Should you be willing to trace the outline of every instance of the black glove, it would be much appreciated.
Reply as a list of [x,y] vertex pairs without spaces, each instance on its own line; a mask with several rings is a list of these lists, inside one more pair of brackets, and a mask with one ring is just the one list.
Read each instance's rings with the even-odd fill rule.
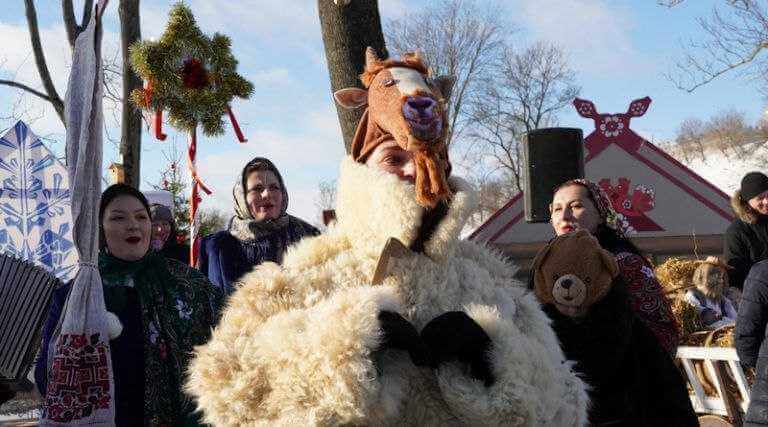
[[450,361],[457,360],[468,365],[471,376],[484,382],[487,387],[493,384],[495,380],[493,376],[488,358],[488,354],[492,341],[485,331],[472,319],[466,313],[459,311],[452,311],[433,318],[424,328],[421,333],[421,337],[429,349],[433,362],[432,367],[437,368],[440,364]]
[[414,365],[419,366],[428,366],[430,361],[428,350],[415,327],[398,313],[389,311],[381,311],[378,316],[381,328],[383,332],[383,338],[380,349],[390,348],[407,351]]

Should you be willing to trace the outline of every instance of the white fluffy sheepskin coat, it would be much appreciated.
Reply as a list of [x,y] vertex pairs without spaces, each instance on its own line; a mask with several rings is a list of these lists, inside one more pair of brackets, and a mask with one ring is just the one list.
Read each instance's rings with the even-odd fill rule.
[[[190,369],[187,391],[195,397],[206,422],[219,426],[244,425],[498,425],[577,426],[586,423],[587,398],[584,384],[564,357],[547,318],[532,294],[512,276],[516,270],[487,248],[457,237],[476,201],[469,185],[458,177],[448,180],[455,192],[448,213],[425,246],[425,253],[389,264],[391,275],[379,286],[369,284],[379,256],[389,236],[396,237],[407,245],[414,240],[423,210],[415,201],[413,186],[398,180],[395,176],[346,159],[342,163],[338,190],[337,221],[324,235],[305,239],[288,251],[282,265],[264,264],[242,278],[208,344],[198,347]],[[421,330],[427,322],[446,311],[463,310],[483,328],[493,341],[490,358],[496,382],[489,387],[469,376],[458,363],[443,364],[438,370],[414,367],[406,351],[377,351],[382,335],[376,315],[383,310],[397,311]]]

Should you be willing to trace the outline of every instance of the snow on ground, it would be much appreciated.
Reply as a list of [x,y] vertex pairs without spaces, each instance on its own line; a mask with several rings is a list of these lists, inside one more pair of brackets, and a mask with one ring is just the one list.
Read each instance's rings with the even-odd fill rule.
[[730,196],[739,188],[742,177],[747,173],[753,171],[760,171],[768,174],[768,142],[749,144],[745,155],[740,158],[735,155],[726,156],[720,151],[711,149],[705,152],[705,161],[700,157],[687,161],[671,151],[669,154]]

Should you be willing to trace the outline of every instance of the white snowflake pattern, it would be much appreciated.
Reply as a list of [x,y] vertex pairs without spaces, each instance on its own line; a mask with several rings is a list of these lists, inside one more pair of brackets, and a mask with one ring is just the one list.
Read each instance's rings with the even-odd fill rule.
[[623,133],[624,125],[617,114],[611,116],[607,116],[602,119],[602,122],[599,127],[600,131],[607,137],[616,137]]
[[43,267],[64,281],[74,278],[78,257],[72,236],[71,193],[69,189],[67,169],[26,125],[20,121],[0,137],[0,216],[2,224],[0,231],[0,252],[9,253]]

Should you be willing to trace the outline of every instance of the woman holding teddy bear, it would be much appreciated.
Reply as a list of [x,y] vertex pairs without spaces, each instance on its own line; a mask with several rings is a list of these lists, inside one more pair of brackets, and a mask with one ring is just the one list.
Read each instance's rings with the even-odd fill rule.
[[619,271],[626,284],[632,310],[652,331],[664,349],[671,354],[675,354],[679,338],[679,330],[672,314],[670,304],[663,295],[661,286],[655,276],[652,267],[642,254],[622,232],[616,213],[612,207],[609,199],[602,189],[594,183],[585,179],[574,179],[565,182],[555,189],[551,206],[551,223],[557,236],[581,229],[585,229],[595,236],[602,247],[614,254],[619,267]]

